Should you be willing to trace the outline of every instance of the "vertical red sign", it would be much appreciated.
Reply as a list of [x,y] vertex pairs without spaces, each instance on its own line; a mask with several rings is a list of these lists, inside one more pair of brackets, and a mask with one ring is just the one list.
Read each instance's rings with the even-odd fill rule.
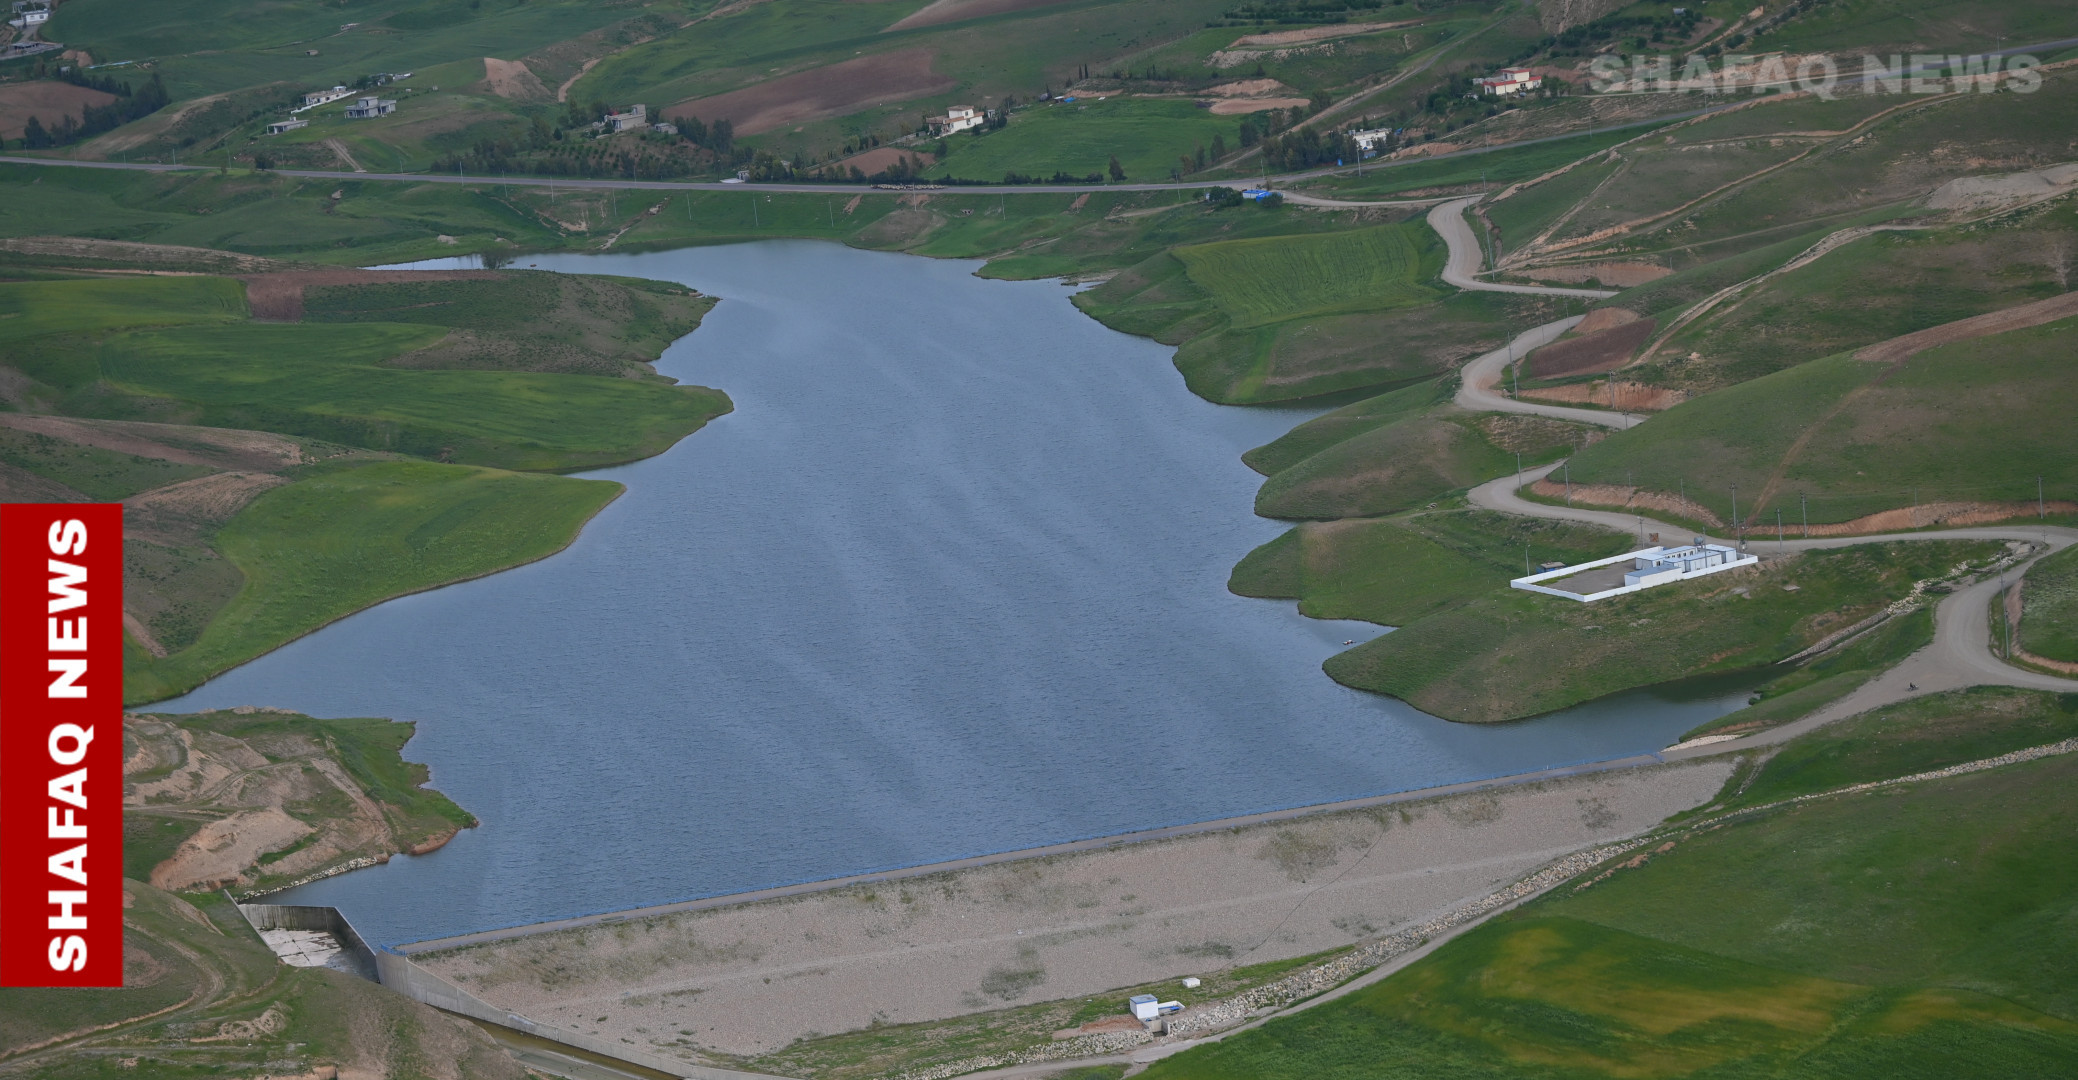
[[0,504],[0,987],[122,985],[122,518],[120,504]]

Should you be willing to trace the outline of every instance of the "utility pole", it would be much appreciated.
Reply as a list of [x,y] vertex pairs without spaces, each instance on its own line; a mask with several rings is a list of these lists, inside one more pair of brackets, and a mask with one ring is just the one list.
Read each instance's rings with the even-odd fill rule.
[[1778,552],[1784,550],[1783,527],[1782,510],[1778,507],[1777,511],[1778,525]]
[[1741,549],[1743,550],[1743,536],[1740,529],[1737,505],[1738,484],[1732,483],[1732,526],[1735,538],[1739,540]]
[[761,225],[756,204],[756,198],[754,193],[752,193],[752,203],[754,223],[754,228],[759,228]]
[[1803,537],[1809,539],[1808,511],[1808,497],[1805,493],[1800,493],[1800,509],[1802,514],[1803,526]]
[[1531,576],[1530,550],[1530,546],[1527,542],[1525,545],[1525,577]]
[[2038,474],[2038,518],[2046,519],[2046,501],[2044,496],[2043,477]]
[[1518,481],[1517,490],[1520,490],[1523,485],[1522,475],[1523,471],[1520,451],[1516,451],[1517,463],[1517,475]]
[[1564,470],[1566,490],[1566,501],[1568,506],[1572,505],[1571,500],[1570,475],[1570,459],[1568,458],[1564,463]]

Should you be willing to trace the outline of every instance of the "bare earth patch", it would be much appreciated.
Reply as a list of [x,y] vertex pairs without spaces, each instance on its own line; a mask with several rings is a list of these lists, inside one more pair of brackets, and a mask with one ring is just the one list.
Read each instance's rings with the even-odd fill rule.
[[130,513],[146,518],[159,515],[172,515],[192,519],[225,522],[262,492],[289,482],[287,478],[269,473],[225,472],[166,485],[133,496],[123,504]]
[[544,101],[554,96],[523,61],[509,61],[485,56],[484,60],[486,71],[485,86],[492,94],[515,101]]
[[1544,268],[1523,271],[1525,275],[1541,281],[1571,284],[1594,280],[1612,288],[1632,288],[1672,274],[1672,270],[1656,264],[1618,261]]
[[254,319],[266,321],[297,322],[302,318],[304,290],[310,287],[380,283],[421,282],[428,280],[496,280],[498,272],[487,270],[398,271],[337,269],[277,272],[240,276],[246,285],[248,303]]
[[1560,403],[1582,403],[1602,406],[1625,411],[1663,411],[1686,400],[1688,395],[1682,390],[1651,386],[1620,380],[1615,382],[1613,397],[1609,379],[1590,383],[1524,390],[1519,394],[1524,400]]
[[101,91],[56,81],[35,81],[0,85],[0,137],[20,139],[30,118],[35,116],[46,129],[68,117],[78,120],[86,106],[101,106],[117,101],[117,96]]
[[1204,94],[1217,97],[1256,97],[1282,94],[1288,96],[1297,92],[1274,78],[1258,78],[1224,83],[1205,89]]
[[912,99],[950,89],[956,81],[931,71],[935,55],[927,48],[910,48],[858,58],[807,70],[719,95],[679,102],[662,110],[667,118],[698,117],[704,121],[729,120],[738,134],[749,135],[815,119],[849,114],[870,107]]
[[884,146],[869,150],[834,163],[838,167],[859,169],[863,173],[870,176],[888,169],[904,159],[913,160],[921,169],[936,165],[938,160],[935,155],[897,147]]
[[1025,10],[1068,2],[1068,0],[934,0],[936,1],[886,28],[885,32],[908,29]]
[[1651,336],[1657,325],[1656,319],[1639,319],[1634,314],[1631,319],[1610,325],[1604,320],[1604,328],[1544,346],[1533,351],[1528,358],[1527,373],[1546,378],[1612,370],[1623,365]]
[[1299,98],[1272,97],[1270,98],[1232,98],[1220,100],[1212,104],[1209,111],[1216,115],[1233,115],[1246,114],[1276,109],[1288,109],[1308,105],[1307,99]]
[[1377,807],[844,888],[775,900],[618,921],[412,956],[469,991],[527,1017],[680,1057],[704,1048],[747,1054],[777,1050],[803,1035],[950,1017],[1011,1004],[1085,996],[1124,986],[1296,957],[1384,936],[1445,912],[1578,848],[1634,833],[1715,795],[1730,766],[1713,762],[1692,767],[1655,767]]
[[1229,47],[1233,49],[1275,47],[1302,44],[1369,33],[1374,31],[1416,25],[1419,20],[1393,22],[1333,24],[1294,30],[1248,35],[1236,39]]

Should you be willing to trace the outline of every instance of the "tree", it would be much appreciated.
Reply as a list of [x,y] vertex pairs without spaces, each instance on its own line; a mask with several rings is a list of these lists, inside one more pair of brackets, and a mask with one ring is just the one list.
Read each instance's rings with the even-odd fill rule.
[[1108,169],[1110,177],[1113,181],[1122,181],[1126,179],[1126,172],[1117,157],[1114,155],[1109,158]]
[[51,143],[50,137],[39,117],[32,115],[25,126],[24,135],[24,148],[29,149],[40,149],[49,147]]
[[1226,146],[1223,135],[1216,134],[1213,140],[1210,153],[1211,159],[1216,161],[1225,157],[1227,152]]

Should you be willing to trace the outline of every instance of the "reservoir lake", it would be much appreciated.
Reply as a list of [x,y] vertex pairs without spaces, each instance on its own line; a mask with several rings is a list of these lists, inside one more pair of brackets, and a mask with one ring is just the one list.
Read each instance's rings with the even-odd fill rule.
[[939,261],[798,240],[632,254],[532,256],[540,268],[674,280],[722,298],[701,329],[670,347],[657,370],[729,393],[737,408],[654,459],[589,473],[627,486],[564,553],[502,574],[384,603],[286,646],[153,711],[272,705],[325,716],[386,716],[418,723],[405,756],[431,765],[433,784],[482,819],[442,849],[279,893],[276,903],[336,904],[371,940],[393,943],[1395,791],[1653,751],[1744,700],[1737,688],[1687,696],[1642,691],[1519,724],[1463,726],[1330,682],[1319,663],[1382,627],[1305,620],[1288,603],[1239,598],[1224,588],[1232,564],[1286,527],[1250,513],[1259,478],[1238,457],[1319,411],[1217,407],[1189,394],[1163,345],[1111,331],[1078,312],[1059,283],[980,280],[973,261]]

